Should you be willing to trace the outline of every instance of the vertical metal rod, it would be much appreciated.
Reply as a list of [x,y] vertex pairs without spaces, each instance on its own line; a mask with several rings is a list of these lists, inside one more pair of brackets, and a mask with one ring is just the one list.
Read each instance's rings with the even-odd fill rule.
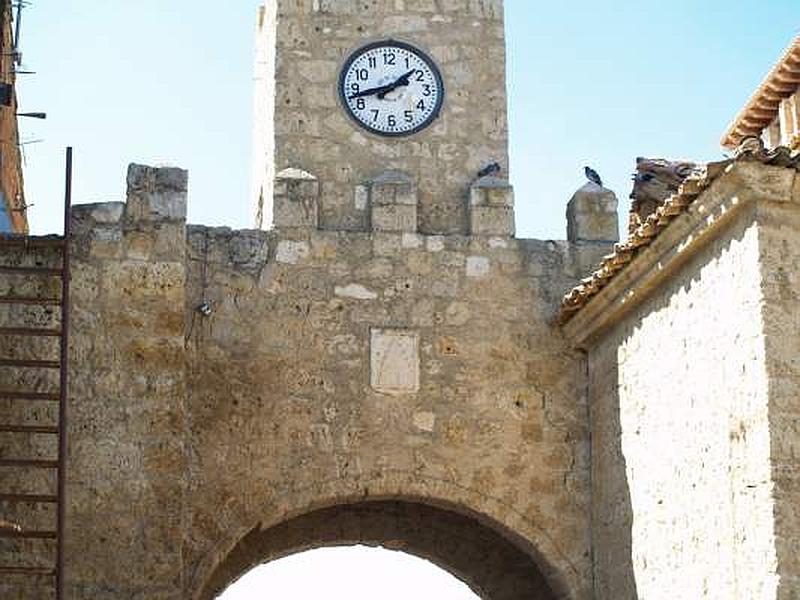
[[20,45],[21,17],[23,5],[23,1],[21,0],[16,5],[17,10],[16,15],[14,37],[14,55],[12,58],[12,63],[21,64],[21,57],[19,49]]
[[63,600],[65,587],[64,558],[64,544],[66,505],[67,420],[68,380],[68,363],[69,321],[70,304],[69,299],[70,263],[71,207],[72,199],[72,147],[67,147],[66,153],[65,195],[64,204],[64,235],[62,271],[60,360],[59,419],[59,437],[57,483],[58,488],[56,570],[56,600]]

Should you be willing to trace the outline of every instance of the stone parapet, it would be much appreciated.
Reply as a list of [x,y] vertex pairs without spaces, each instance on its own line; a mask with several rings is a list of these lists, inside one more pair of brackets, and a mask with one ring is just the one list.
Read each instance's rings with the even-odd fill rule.
[[473,235],[513,236],[515,232],[514,205],[514,198],[513,189],[506,180],[491,176],[479,178],[471,187],[469,197],[469,232]]

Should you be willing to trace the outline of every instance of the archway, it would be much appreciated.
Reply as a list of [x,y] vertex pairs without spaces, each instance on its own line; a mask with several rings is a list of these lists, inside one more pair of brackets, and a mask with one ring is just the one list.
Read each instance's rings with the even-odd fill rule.
[[239,542],[213,572],[200,595],[201,600],[213,600],[232,583],[257,565],[313,548],[356,545],[379,546],[403,551],[429,560],[468,585],[477,595],[486,600],[555,600],[566,596],[562,593],[557,593],[544,576],[545,566],[537,563],[536,552],[511,533],[475,515],[457,512],[451,508],[415,502],[379,500],[327,507],[298,516],[266,529],[255,528]]
[[319,548],[294,554],[257,566],[232,584],[219,596],[217,600],[296,600],[324,598],[328,600],[406,600],[413,598],[432,598],[438,600],[480,600],[468,586],[437,566],[424,559],[397,550],[359,545],[355,546]]

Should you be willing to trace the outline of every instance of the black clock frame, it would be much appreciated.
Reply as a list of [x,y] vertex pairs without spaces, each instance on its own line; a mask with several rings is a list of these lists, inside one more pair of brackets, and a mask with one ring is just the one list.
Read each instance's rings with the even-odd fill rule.
[[[344,110],[350,119],[356,123],[359,127],[372,134],[384,137],[392,137],[396,138],[405,137],[418,133],[432,124],[439,116],[444,103],[445,91],[444,81],[437,64],[431,59],[429,55],[418,47],[406,42],[390,39],[386,39],[369,43],[354,50],[349,56],[340,70],[338,81],[338,96]],[[440,91],[435,107],[427,119],[411,130],[399,132],[386,132],[374,129],[370,127],[358,119],[349,107],[344,89],[346,75],[353,63],[364,53],[377,48],[381,48],[386,46],[399,47],[418,55],[427,65],[433,73]]]

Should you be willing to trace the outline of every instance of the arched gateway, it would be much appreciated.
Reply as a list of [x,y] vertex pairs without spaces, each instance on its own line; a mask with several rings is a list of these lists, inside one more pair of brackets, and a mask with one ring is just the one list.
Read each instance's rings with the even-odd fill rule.
[[298,552],[321,547],[361,544],[400,550],[430,560],[468,585],[482,598],[489,600],[515,600],[521,598],[549,600],[564,596],[554,592],[534,558],[535,550],[522,539],[507,531],[502,532],[476,515],[464,515],[447,508],[417,502],[372,500],[323,508],[284,521],[277,525],[264,529],[257,527],[240,540],[204,583],[198,598],[202,600],[212,600],[231,583],[254,566]]
[[[186,172],[133,165],[128,172],[128,202],[76,206],[73,211],[71,412],[67,530],[67,586],[70,600],[207,600],[254,564],[308,547],[356,542],[402,547],[444,566],[489,600],[591,598],[589,442],[585,358],[571,348],[553,322],[562,294],[609,249],[616,234],[615,200],[608,190],[592,189],[591,215],[577,215],[568,242],[515,239],[512,191],[508,183],[502,2],[276,1],[260,11],[257,111],[258,216],[269,231],[186,226]],[[15,596],[0,585],[3,599],[38,597],[28,589]],[[30,313],[31,324],[43,327],[46,316]]]

